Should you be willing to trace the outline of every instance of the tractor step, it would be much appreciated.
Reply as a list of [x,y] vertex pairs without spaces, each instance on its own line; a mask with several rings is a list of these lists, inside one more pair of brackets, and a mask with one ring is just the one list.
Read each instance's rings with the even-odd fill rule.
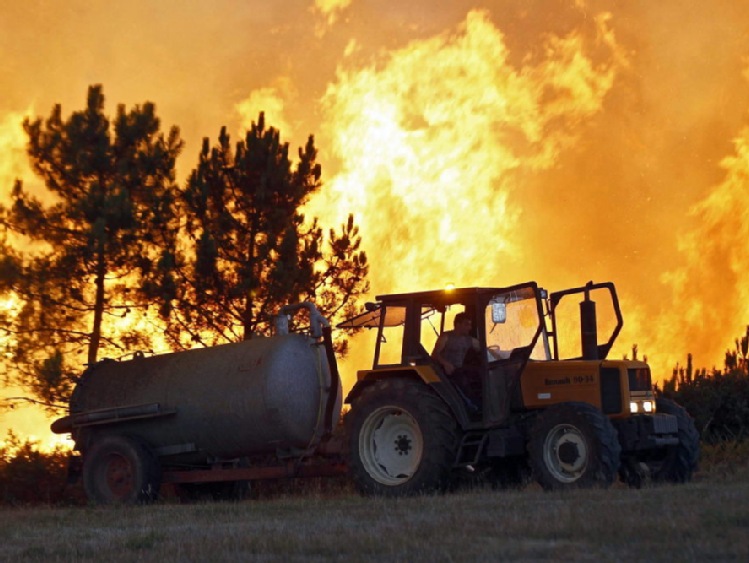
[[478,463],[487,441],[488,434],[483,432],[467,432],[462,438],[456,456],[454,467],[464,467],[473,466]]

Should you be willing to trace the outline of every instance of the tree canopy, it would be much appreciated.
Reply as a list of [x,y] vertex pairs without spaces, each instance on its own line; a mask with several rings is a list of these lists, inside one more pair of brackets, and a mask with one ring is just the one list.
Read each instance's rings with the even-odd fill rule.
[[284,304],[313,299],[324,316],[333,317],[340,311],[350,312],[357,298],[368,289],[366,278],[368,267],[366,255],[360,248],[361,240],[352,216],[337,232],[331,229],[326,239],[316,218],[307,222],[300,209],[321,186],[321,172],[313,137],[299,150],[296,165],[290,158],[288,144],[280,142],[280,131],[265,125],[264,113],[260,114],[244,137],[233,148],[225,128],[221,130],[216,145],[211,147],[208,139],[204,139],[197,166],[191,173],[179,200],[181,214],[185,219],[189,243],[182,260],[175,261],[169,274],[177,280],[177,297],[167,307],[167,336],[174,347],[189,347],[195,343],[210,344],[250,339],[254,334],[270,334],[273,314]]
[[127,327],[122,321],[133,308],[143,307],[155,293],[172,291],[169,279],[156,277],[162,270],[156,266],[174,254],[175,212],[175,162],[183,146],[176,126],[163,134],[152,102],[127,110],[120,104],[113,122],[104,113],[104,96],[100,85],[89,87],[86,107],[64,120],[60,105],[54,107],[49,118],[23,121],[28,140],[27,152],[34,171],[43,181],[47,191],[43,198],[32,196],[18,180],[13,188],[10,206],[0,207],[0,219],[5,230],[0,250],[0,293],[18,299],[19,307],[0,312],[0,328],[18,380],[46,402],[55,403],[65,398],[82,363],[95,363],[104,347],[110,354],[121,356],[133,345],[146,345],[149,334]]
[[[321,189],[321,169],[312,135],[300,150],[294,163],[276,128],[266,127],[264,113],[233,147],[224,127],[214,147],[205,138],[195,167],[182,188],[176,184],[175,163],[184,145],[176,126],[164,133],[152,102],[128,110],[120,104],[112,121],[105,115],[102,86],[89,87],[86,107],[64,119],[59,104],[47,119],[24,120],[28,140],[27,153],[34,171],[45,185],[44,193],[30,192],[17,180],[8,205],[0,205],[0,295],[13,305],[0,311],[0,345],[4,347],[7,376],[50,407],[65,403],[84,365],[150,348],[153,335],[163,335],[173,349],[237,341],[271,333],[272,317],[282,305],[311,299],[328,319],[353,312],[357,298],[367,291],[368,262],[352,215],[339,229],[323,230],[316,218],[307,221],[301,210],[312,194]],[[346,340],[337,340],[338,352],[345,352]]]

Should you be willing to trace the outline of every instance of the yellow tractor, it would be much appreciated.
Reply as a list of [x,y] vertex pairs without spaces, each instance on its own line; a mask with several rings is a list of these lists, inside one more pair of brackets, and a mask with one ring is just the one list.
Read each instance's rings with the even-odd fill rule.
[[[396,496],[435,491],[447,487],[459,470],[485,475],[501,485],[520,485],[530,476],[548,490],[610,485],[617,477],[634,487],[646,481],[688,482],[697,465],[700,439],[690,416],[677,403],[654,397],[649,366],[644,361],[606,359],[624,323],[613,283],[594,283],[549,294],[533,281],[503,288],[476,287],[378,296],[376,302],[367,304],[365,312],[342,323],[341,328],[369,327],[378,330],[372,368],[358,371],[357,381],[345,401],[352,406],[346,418],[348,469],[358,489],[365,494]],[[442,362],[438,350],[450,336],[457,317],[470,322],[470,345],[458,366]],[[599,319],[607,328],[608,338],[599,339]]]

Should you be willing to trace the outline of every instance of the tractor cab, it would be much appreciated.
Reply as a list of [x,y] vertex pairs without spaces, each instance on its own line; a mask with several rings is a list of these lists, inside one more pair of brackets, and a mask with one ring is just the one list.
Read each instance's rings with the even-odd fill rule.
[[[383,377],[404,376],[406,372],[435,386],[440,393],[449,396],[451,404],[460,403],[459,409],[469,422],[498,423],[509,413],[511,396],[524,366],[529,359],[540,360],[550,359],[551,354],[545,320],[546,292],[531,282],[505,288],[464,288],[377,296],[377,303],[368,303],[366,312],[341,324],[341,328],[369,327],[378,330],[372,369],[358,372],[358,379],[361,384]],[[431,355],[441,334],[453,329],[455,316],[464,312],[472,321],[472,337],[479,342],[479,352],[469,351],[457,373],[449,377]]]
[[[621,327],[621,317],[613,284],[590,284],[549,295],[533,281],[503,288],[460,288],[378,296],[376,302],[367,304],[365,312],[340,324],[340,328],[370,328],[378,330],[372,368],[358,371],[357,384],[346,401],[353,399],[361,386],[384,377],[414,377],[432,385],[456,412],[464,427],[497,425],[506,421],[512,410],[523,409],[520,378],[527,364],[560,359],[563,354],[569,359],[605,359]],[[432,355],[439,336],[454,329],[455,317],[462,312],[472,321],[471,336],[478,341],[478,352],[470,349],[455,373],[448,375]],[[596,304],[590,297],[601,292],[609,293],[613,324],[609,340],[598,342]],[[582,295],[579,317],[571,318],[562,302],[567,295]],[[560,342],[556,336],[560,324],[566,329],[572,321],[580,325],[573,338]],[[580,300],[568,299],[566,303]]]

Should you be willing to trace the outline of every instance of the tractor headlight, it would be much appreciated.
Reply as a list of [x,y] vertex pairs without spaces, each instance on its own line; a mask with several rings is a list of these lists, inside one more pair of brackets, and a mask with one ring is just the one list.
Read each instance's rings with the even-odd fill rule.
[[644,413],[651,414],[655,412],[655,402],[652,400],[642,400],[638,401],[630,401],[630,414]]

